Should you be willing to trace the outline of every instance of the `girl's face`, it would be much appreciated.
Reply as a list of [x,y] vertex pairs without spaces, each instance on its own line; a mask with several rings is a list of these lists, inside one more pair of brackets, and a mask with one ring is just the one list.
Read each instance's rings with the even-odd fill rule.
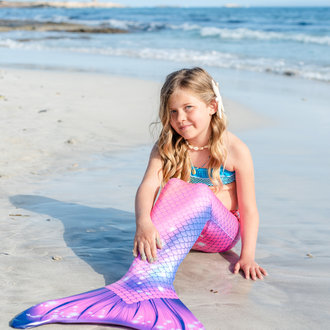
[[175,131],[190,143],[195,146],[203,146],[207,144],[211,132],[210,123],[212,115],[217,111],[216,102],[211,102],[209,106],[195,94],[187,89],[177,89],[171,96],[169,100],[168,107],[170,114],[170,124]]

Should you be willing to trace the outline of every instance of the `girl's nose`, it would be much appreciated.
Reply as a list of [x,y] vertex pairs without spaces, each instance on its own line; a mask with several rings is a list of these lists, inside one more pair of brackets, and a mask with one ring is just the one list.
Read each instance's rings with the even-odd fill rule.
[[186,120],[186,115],[184,111],[178,111],[178,113],[177,118],[178,122],[182,122],[182,121]]

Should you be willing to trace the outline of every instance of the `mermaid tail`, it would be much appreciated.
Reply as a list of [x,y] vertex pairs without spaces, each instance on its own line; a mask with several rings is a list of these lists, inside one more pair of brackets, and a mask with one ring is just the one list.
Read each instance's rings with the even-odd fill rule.
[[48,301],[30,308],[16,317],[11,324],[12,327],[23,329],[50,323],[87,323],[119,325],[137,329],[186,329],[188,324],[197,328],[195,329],[204,329],[202,325],[182,302],[178,299],[155,298],[133,303],[127,303],[119,296],[111,290],[105,287],[99,289],[69,297],[52,301]]
[[151,264],[142,260],[139,256],[135,258],[127,273],[118,281],[102,288],[65,298],[45,302],[32,307],[20,314],[11,322],[11,326],[17,328],[28,328],[48,323],[92,323],[120,325],[137,329],[204,329],[202,324],[179,299],[173,287],[174,278],[178,267],[191,248],[209,252],[219,252],[227,250],[234,246],[239,239],[239,224],[235,215],[227,210],[206,185],[202,184],[191,184],[178,179],[171,179],[162,190],[151,212],[151,218],[157,229],[163,242],[163,248],[157,251],[157,261]]

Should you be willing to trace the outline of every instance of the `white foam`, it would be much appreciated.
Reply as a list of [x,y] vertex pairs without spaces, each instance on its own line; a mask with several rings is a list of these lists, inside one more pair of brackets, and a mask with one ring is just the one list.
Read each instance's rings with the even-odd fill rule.
[[232,29],[212,27],[200,27],[200,35],[203,37],[217,36],[223,39],[236,40],[244,40],[248,39],[263,40],[274,40],[293,41],[305,43],[311,43],[323,45],[330,45],[330,36],[315,36],[304,34],[298,33],[300,34],[287,33],[289,32],[284,33],[269,31],[253,30],[245,28]]
[[176,49],[162,48],[136,48],[106,47],[102,48],[92,47],[57,47],[47,46],[37,41],[25,42],[24,43],[7,38],[0,40],[0,47],[4,47],[12,49],[43,50],[59,51],[100,55],[159,60],[188,63],[192,65],[207,66],[259,72],[266,72],[290,76],[298,76],[309,79],[330,82],[330,68],[325,65],[310,64],[302,62],[288,62],[290,60],[259,57],[252,58],[224,52],[207,50],[203,51],[180,48]]

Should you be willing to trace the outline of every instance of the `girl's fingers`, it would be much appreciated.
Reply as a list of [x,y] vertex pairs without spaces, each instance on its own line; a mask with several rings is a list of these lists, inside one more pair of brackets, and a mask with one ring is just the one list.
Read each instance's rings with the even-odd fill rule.
[[151,252],[151,250],[149,244],[146,244],[144,250],[145,248],[145,251],[148,262],[151,262],[149,263],[153,262],[153,258]]
[[134,257],[137,257],[137,243],[138,242],[134,241],[134,246],[132,252]]
[[159,237],[156,237],[156,245],[158,249],[162,249],[162,243]]
[[250,279],[250,268],[249,267],[245,267],[244,271],[245,275],[245,277],[246,279]]
[[268,275],[267,271],[261,267],[259,267],[260,270],[263,275],[266,276]]
[[151,254],[154,262],[157,258],[157,254],[156,241],[154,240],[150,246],[151,252]]
[[256,280],[258,279],[256,278],[263,279],[263,275],[265,276],[269,275],[268,274],[265,269],[264,269],[257,264],[255,264],[251,267],[247,265],[243,265],[242,268],[239,262],[235,263],[234,272],[236,274],[240,271],[241,267],[244,273],[245,279],[249,279]]
[[240,264],[238,263],[237,262],[234,268],[234,273],[237,274],[239,272],[240,268]]
[[139,250],[140,256],[142,261],[145,261],[146,259],[146,255],[144,249],[144,244],[140,242],[139,245]]
[[261,267],[257,268],[256,269],[256,274],[259,279],[263,279],[262,272],[261,274],[260,268]]
[[251,270],[250,271],[252,280],[256,280],[257,279],[256,275],[256,271],[255,268],[251,268]]

